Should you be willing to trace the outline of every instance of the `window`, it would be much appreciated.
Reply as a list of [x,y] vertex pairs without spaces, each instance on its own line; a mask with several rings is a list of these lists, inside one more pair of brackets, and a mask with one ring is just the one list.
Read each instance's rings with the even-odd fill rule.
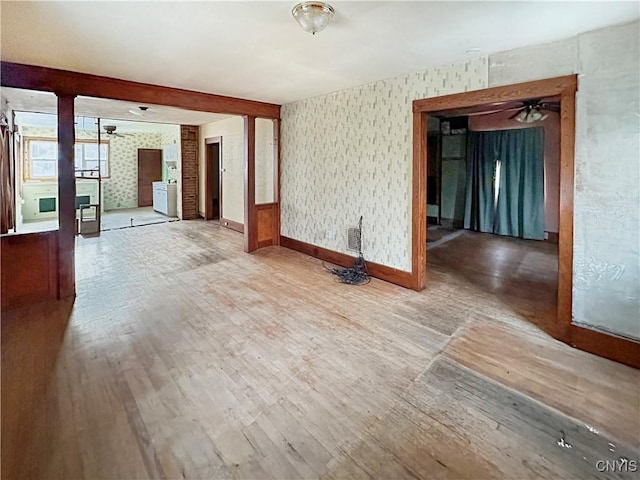
[[77,172],[76,176],[98,176],[98,161],[100,161],[100,173],[102,177],[109,177],[108,163],[109,151],[109,144],[100,143],[99,158],[98,157],[98,144],[79,141],[75,144],[75,166],[76,170],[84,170],[84,172]]
[[[57,176],[58,143],[55,139],[25,138],[25,149],[24,176],[25,180],[55,180]],[[76,140],[75,147],[75,170],[85,170],[85,172],[76,172],[76,176],[98,176],[98,160],[100,163],[100,173],[103,178],[109,176],[109,143],[100,143],[98,151],[98,142],[90,140]]]

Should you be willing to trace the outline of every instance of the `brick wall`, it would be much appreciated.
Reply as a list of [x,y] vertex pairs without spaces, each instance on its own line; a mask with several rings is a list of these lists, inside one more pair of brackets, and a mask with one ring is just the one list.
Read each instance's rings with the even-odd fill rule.
[[182,219],[186,220],[191,219],[198,218],[198,134],[199,130],[197,126],[191,126],[181,125],[181,164],[182,186],[181,192],[182,214]]

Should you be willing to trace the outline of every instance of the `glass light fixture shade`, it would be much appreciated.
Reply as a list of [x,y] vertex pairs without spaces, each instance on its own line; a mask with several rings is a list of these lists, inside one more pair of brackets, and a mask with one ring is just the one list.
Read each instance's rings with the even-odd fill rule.
[[514,118],[518,121],[524,123],[532,123],[545,120],[549,115],[545,113],[538,107],[528,107],[520,111]]
[[303,2],[296,5],[292,10],[292,14],[295,19],[304,30],[310,33],[314,34],[324,29],[332,18],[334,14],[334,8],[323,2]]
[[527,120],[527,119],[529,112],[527,109],[522,109],[524,110],[519,111],[515,118],[516,121],[524,123],[528,123]]

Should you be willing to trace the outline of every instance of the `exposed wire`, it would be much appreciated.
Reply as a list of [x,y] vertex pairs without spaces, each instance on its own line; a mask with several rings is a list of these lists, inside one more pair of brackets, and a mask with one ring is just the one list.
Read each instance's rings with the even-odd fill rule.
[[335,281],[351,285],[356,285],[358,286],[368,284],[370,281],[370,277],[367,270],[366,262],[363,256],[362,249],[362,215],[359,220],[358,231],[358,252],[359,252],[358,256],[355,260],[353,266],[346,268],[328,268],[323,261],[323,265],[325,269],[337,277]]

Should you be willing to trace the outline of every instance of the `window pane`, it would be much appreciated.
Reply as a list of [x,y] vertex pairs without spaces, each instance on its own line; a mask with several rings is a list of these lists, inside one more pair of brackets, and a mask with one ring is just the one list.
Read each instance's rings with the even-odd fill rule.
[[32,160],[31,165],[32,166],[31,173],[31,177],[55,177],[57,173],[57,160]]
[[30,144],[30,155],[33,160],[40,159],[57,160],[57,142],[36,141],[32,141]]
[[97,177],[97,172],[98,162],[96,161],[85,161],[85,169],[90,170],[96,169],[96,175]]
[[84,143],[84,156],[85,160],[97,160],[97,150],[98,152],[97,144],[90,143],[86,143],[85,145]]

